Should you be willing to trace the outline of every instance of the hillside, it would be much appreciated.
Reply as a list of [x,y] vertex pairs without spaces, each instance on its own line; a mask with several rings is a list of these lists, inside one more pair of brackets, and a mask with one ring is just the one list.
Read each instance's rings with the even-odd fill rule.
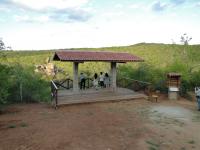
[[[161,44],[152,44],[141,43],[135,45],[119,47],[91,48],[81,48],[78,50],[106,51],[126,52],[131,53],[140,57],[144,59],[144,62],[137,63],[119,64],[118,67],[118,79],[125,76],[134,79],[151,82],[154,88],[164,92],[166,90],[166,86],[165,82],[166,78],[166,73],[171,72],[178,72],[182,74],[182,83],[181,92],[185,94],[189,90],[193,90],[194,86],[200,85],[200,66],[196,67],[192,70],[190,69],[194,66],[200,64],[200,45],[193,45],[185,46],[181,45]],[[20,100],[19,93],[20,85],[23,84],[24,99],[34,101],[49,101],[50,90],[49,86],[49,82],[51,78],[34,72],[35,65],[44,64],[47,58],[53,56],[55,50],[49,50],[47,51],[2,51],[0,54],[0,70],[0,80],[1,84],[0,89],[0,95],[1,93],[0,101],[8,99],[18,101]],[[80,64],[80,72],[84,72],[87,76],[92,77],[95,72],[99,73],[101,71],[105,72],[109,72],[110,64],[106,63],[89,62]],[[62,68],[71,78],[72,76],[72,63],[53,62],[58,68]],[[56,78],[61,79],[67,78],[61,74]]]
[[[175,62],[186,63],[192,65],[194,65],[200,63],[200,58],[199,60],[200,52],[200,45],[192,45],[186,46],[187,51],[188,51],[187,55],[187,59],[183,54],[183,50],[185,46],[181,45],[163,44],[151,44],[142,43],[134,45],[120,47],[116,47],[94,48],[83,48],[78,50],[87,50],[102,51],[106,51],[127,52],[139,56],[144,59],[146,64],[151,65],[156,68],[162,68],[162,69],[174,63]],[[52,57],[54,52],[53,50],[49,51],[8,51],[2,52],[6,54],[8,63],[18,63],[27,66],[32,66],[38,64],[43,64],[48,57]],[[95,68],[100,68],[94,63],[87,63],[84,65],[82,65],[81,70],[84,69],[88,70]],[[55,62],[59,67],[64,68],[66,69],[66,66],[69,66],[69,64]],[[71,69],[67,67],[68,72],[71,72]],[[134,62],[131,65],[135,66]],[[105,68],[109,69],[108,68],[109,66]],[[0,60],[3,61],[1,58]],[[103,65],[107,66],[106,64]]]

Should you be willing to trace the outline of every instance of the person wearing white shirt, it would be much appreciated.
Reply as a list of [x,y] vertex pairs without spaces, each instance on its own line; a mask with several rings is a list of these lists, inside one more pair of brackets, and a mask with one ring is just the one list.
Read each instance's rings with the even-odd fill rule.
[[110,78],[108,74],[109,73],[105,73],[104,80],[104,84],[107,89],[110,85]]
[[197,100],[198,105],[198,109],[200,112],[200,87],[195,87],[195,92]]

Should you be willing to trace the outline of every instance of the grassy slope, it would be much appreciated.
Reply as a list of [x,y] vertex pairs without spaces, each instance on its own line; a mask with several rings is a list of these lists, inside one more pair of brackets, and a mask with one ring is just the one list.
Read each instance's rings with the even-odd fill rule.
[[[140,43],[142,44],[130,45],[132,46],[117,47],[97,48],[93,48],[87,49],[87,50],[91,50],[100,51],[100,50],[122,52],[128,52],[136,55],[142,57],[145,61],[145,63],[149,64],[156,68],[163,69],[176,61],[183,63],[192,64],[192,65],[200,63],[200,58],[199,60],[200,52],[200,45],[193,45],[187,46],[188,55],[187,58],[183,55],[183,51],[184,47],[183,45],[159,44],[150,44]],[[18,63],[26,66],[30,66],[32,67],[37,64],[42,64],[45,62],[46,58],[54,56],[53,55],[54,51],[13,51],[8,52],[4,52],[7,56],[7,62],[14,63]],[[103,63],[85,63],[80,65],[80,70],[83,70],[87,72],[99,72],[100,70],[105,71],[109,70],[109,64]],[[70,63],[55,62],[59,67],[64,68],[70,75],[72,71],[72,64]],[[133,66],[137,66],[138,63],[128,63]],[[86,49],[84,48],[83,48],[79,50],[86,50]]]

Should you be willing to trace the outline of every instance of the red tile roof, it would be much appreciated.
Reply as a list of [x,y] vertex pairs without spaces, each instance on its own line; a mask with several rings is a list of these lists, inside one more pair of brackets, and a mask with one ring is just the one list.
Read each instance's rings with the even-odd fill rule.
[[84,51],[68,50],[64,50],[66,51],[61,51],[55,52],[53,59],[53,60],[68,61],[75,62],[73,61],[78,61],[82,62],[87,61],[96,61],[113,62],[139,62],[144,60],[140,58],[131,54],[123,52],[115,52],[97,51]]

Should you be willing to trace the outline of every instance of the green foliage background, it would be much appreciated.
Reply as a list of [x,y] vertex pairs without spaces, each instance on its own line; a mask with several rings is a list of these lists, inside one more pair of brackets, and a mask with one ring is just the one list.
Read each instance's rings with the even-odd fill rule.
[[[200,66],[195,68],[191,71],[190,71],[193,66],[200,64],[200,45],[188,45],[162,44],[151,44],[142,43],[134,45],[121,47],[90,48],[82,48],[78,50],[100,51],[104,51],[127,52],[138,56],[144,59],[144,62],[136,63],[118,64],[118,79],[122,77],[128,77],[134,79],[150,82],[153,84],[154,88],[166,93],[166,88],[165,84],[166,78],[166,74],[169,72],[177,72],[182,74],[182,85],[181,89],[182,94],[186,94],[188,90],[193,90],[194,86],[200,85]],[[0,51],[0,103],[7,103],[18,102],[20,101],[19,92],[19,85],[22,84],[23,90],[23,102],[36,101],[50,101],[50,89],[49,82],[51,78],[34,72],[34,65],[44,64],[46,59],[53,56],[55,50],[50,50],[46,51]],[[109,72],[110,67],[110,63],[104,63],[88,62],[80,65],[80,72],[85,72],[88,76],[92,77],[95,72],[99,73],[101,71],[105,72]],[[72,63],[64,63],[56,60],[55,64],[60,68],[63,68],[72,78]],[[186,54],[183,53],[183,49],[186,49]],[[58,78],[65,78],[62,75]]]

